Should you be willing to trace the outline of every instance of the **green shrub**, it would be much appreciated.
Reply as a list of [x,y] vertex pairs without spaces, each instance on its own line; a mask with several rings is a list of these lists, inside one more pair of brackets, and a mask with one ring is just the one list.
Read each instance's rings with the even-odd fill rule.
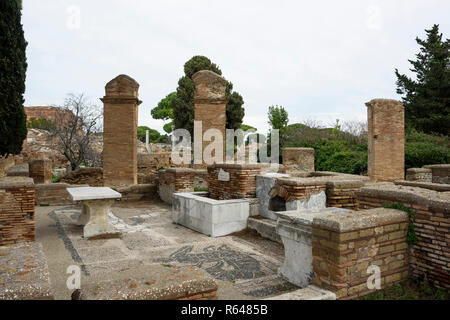
[[450,162],[450,149],[447,147],[432,144],[425,142],[405,142],[405,165],[406,169],[411,168],[419,168],[425,165],[434,164],[444,164]]
[[32,118],[27,121],[27,128],[34,129],[38,129],[45,130],[49,131],[55,129],[55,121],[48,120],[44,118]]

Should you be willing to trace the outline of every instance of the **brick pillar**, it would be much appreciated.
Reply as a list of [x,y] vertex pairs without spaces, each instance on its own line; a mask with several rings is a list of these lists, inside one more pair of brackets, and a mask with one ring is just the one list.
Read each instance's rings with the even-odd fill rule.
[[139,84],[133,79],[126,75],[120,75],[108,83],[105,88],[105,96],[100,100],[104,103],[103,162],[103,177],[105,186],[113,186],[137,184],[137,137],[138,105],[142,102],[138,98],[138,92]]
[[47,184],[52,182],[52,161],[48,159],[40,159],[36,160],[33,160],[29,162],[29,176],[33,179],[35,184]]
[[[224,78],[213,72],[207,70],[203,70],[196,73],[191,77],[195,85],[195,95],[194,99],[195,111],[195,121],[202,121],[202,137],[207,130],[212,128],[217,129],[222,133],[223,139],[223,157],[222,162],[225,157],[226,111],[226,106],[227,102],[225,93],[227,82]],[[202,154],[203,156],[203,151],[211,142],[207,141],[203,141],[202,148]],[[203,159],[203,164],[193,166],[196,168],[205,168],[206,164]]]
[[371,179],[377,181],[386,181],[403,180],[405,176],[404,169],[404,109],[403,104],[395,100],[381,99],[375,99],[365,104],[368,108],[368,174]]

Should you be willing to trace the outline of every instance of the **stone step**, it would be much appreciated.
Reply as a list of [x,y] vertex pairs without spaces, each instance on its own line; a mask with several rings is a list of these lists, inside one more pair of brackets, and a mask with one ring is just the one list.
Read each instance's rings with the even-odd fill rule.
[[277,221],[266,218],[259,216],[255,216],[257,217],[250,217],[248,220],[248,228],[256,231],[264,238],[266,238],[279,243],[282,243],[280,236],[277,234],[276,229]]

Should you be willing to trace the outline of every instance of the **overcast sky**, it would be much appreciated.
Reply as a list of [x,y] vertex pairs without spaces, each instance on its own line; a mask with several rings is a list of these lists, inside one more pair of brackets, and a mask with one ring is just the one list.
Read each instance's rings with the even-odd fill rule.
[[29,44],[27,49],[28,67],[25,98],[25,106],[62,104],[66,93],[84,93],[100,107],[105,84],[119,74],[127,74],[140,83],[139,97],[144,102],[139,108],[139,124],[162,131],[163,121],[151,119],[150,110],[165,96],[176,89],[178,80],[183,74],[183,64],[194,55],[205,55],[220,67],[224,76],[244,98],[245,115],[244,122],[263,131],[267,130],[267,108],[273,104],[283,105],[288,111],[291,123],[309,119],[330,123],[336,120],[367,120],[365,103],[373,98],[400,98],[396,93],[394,68],[406,73],[410,67],[407,61],[419,51],[414,37],[425,37],[424,29],[438,23],[445,38],[450,38],[450,1],[414,1],[410,0],[384,1],[345,0],[339,1],[253,1],[211,0],[207,1],[82,0],[23,0],[23,21],[26,39]]

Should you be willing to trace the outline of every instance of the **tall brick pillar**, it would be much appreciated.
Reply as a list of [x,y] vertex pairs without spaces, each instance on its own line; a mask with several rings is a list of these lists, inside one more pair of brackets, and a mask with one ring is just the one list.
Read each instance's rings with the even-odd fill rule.
[[[207,70],[203,70],[196,73],[191,77],[195,85],[195,95],[194,99],[195,111],[195,121],[202,121],[202,137],[207,130],[212,128],[217,129],[222,133],[223,141],[223,157],[221,163],[225,157],[226,111],[227,98],[225,93],[227,82],[224,78],[213,72]],[[202,154],[203,156],[203,151],[211,142],[207,141],[203,141],[202,146]],[[207,167],[203,159],[203,165],[195,165],[196,168]]]
[[138,112],[138,105],[142,102],[138,98],[138,92],[139,84],[133,79],[126,75],[120,75],[107,83],[105,90],[105,95],[101,100],[104,104],[103,161],[103,177],[105,186],[113,186],[137,184],[137,134]]
[[386,181],[403,180],[405,176],[404,157],[404,105],[398,101],[386,99],[375,99],[365,104],[368,108],[368,174],[371,179],[377,181]]

